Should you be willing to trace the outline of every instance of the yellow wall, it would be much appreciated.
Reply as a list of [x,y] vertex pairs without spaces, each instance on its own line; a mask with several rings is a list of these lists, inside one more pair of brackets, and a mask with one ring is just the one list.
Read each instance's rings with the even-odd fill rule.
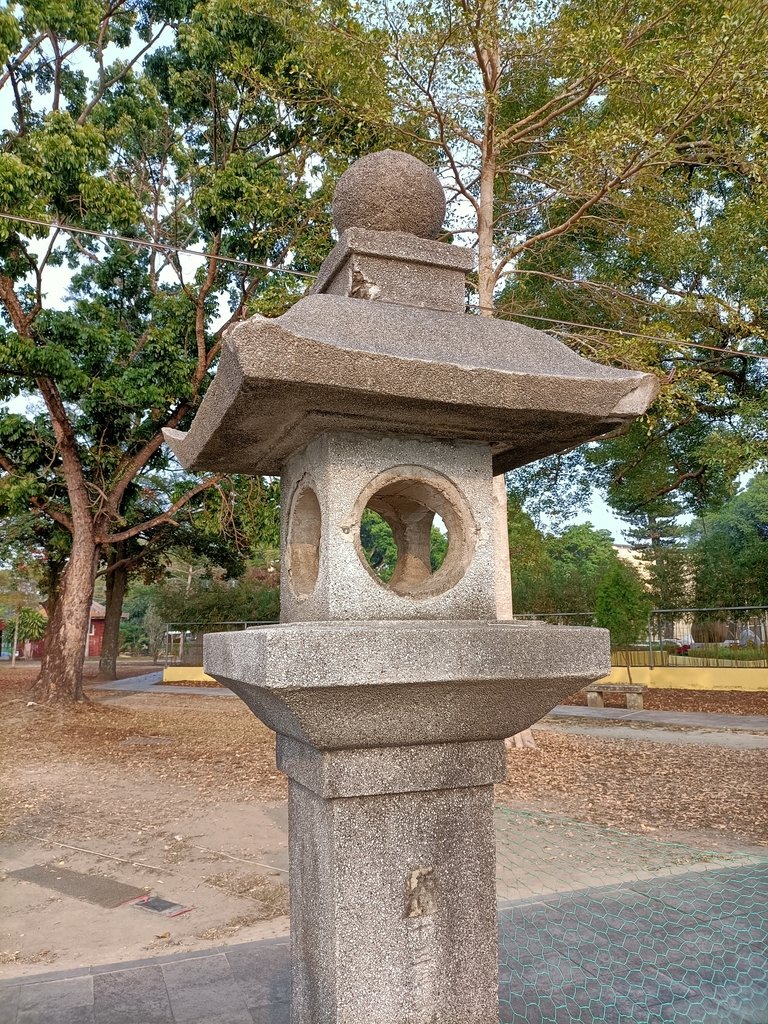
[[[651,670],[649,667],[633,667],[631,671],[632,682],[660,688],[672,688],[702,690],[768,691],[768,668],[723,668],[677,667],[662,666]],[[614,667],[610,675],[604,678],[603,682],[620,683],[627,683],[627,669],[623,667]]]
[[163,681],[205,681],[216,682],[213,678],[204,673],[202,667],[187,666],[164,667],[163,674]]
[[[705,690],[768,691],[768,668],[737,668],[662,667],[656,668],[632,667],[632,682],[653,687]],[[211,677],[204,673],[202,667],[186,666],[176,666],[163,669],[163,681],[201,680],[214,681]],[[610,675],[604,678],[603,682],[627,683],[627,671],[625,667],[614,667]]]

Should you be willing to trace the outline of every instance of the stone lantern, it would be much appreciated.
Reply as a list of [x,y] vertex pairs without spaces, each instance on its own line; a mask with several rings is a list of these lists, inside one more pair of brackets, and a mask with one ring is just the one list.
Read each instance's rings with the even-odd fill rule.
[[[188,469],[282,476],[281,624],[205,637],[205,670],[236,693],[277,735],[277,763],[289,780],[289,842],[291,902],[292,1024],[491,1024],[498,1020],[493,784],[505,775],[504,738],[529,727],[563,698],[610,671],[609,636],[604,630],[496,620],[493,475],[605,434],[643,413],[657,390],[654,377],[588,362],[543,331],[465,313],[465,274],[472,266],[472,252],[437,241],[446,208],[443,191],[433,171],[411,156],[387,150],[360,159],[340,178],[334,200],[334,220],[340,236],[311,291],[280,318],[252,317],[229,330],[216,376],[187,434],[166,430],[167,441]],[[360,540],[361,518],[370,508],[390,525],[397,548],[397,565],[386,583],[370,568]],[[435,515],[446,525],[448,552],[437,571],[431,567],[430,538]]]

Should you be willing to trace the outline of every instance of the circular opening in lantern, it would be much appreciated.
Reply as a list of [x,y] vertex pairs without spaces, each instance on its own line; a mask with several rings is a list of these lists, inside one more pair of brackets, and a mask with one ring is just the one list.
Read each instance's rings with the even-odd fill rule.
[[362,492],[357,504],[357,550],[363,564],[377,582],[396,594],[406,597],[423,598],[436,596],[452,588],[464,575],[474,553],[476,529],[466,501],[452,482],[440,474],[421,467],[398,467],[380,475]]

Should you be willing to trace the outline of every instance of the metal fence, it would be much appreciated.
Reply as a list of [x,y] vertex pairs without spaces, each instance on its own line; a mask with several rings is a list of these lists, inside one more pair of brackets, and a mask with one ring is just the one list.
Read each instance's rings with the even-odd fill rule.
[[165,630],[163,660],[164,666],[203,666],[203,638],[208,633],[239,631],[250,627],[273,624],[268,620],[244,621],[236,621],[205,623],[167,623]]
[[730,668],[768,668],[768,606],[731,606],[727,607],[695,607],[671,609],[654,609],[649,618],[648,647],[650,666]]
[[[613,649],[612,664],[625,667],[628,660],[631,667],[768,668],[768,606],[730,606],[726,607],[694,607],[671,609],[654,609],[650,614],[645,638],[631,649]],[[516,619],[542,621],[556,625],[596,626],[594,612],[541,612],[516,615]]]
[[[646,638],[630,650],[616,649],[612,652],[612,664],[624,667],[628,662],[633,667],[768,668],[768,606],[737,606],[700,608],[655,609],[650,613]],[[203,638],[206,633],[235,631],[255,626],[272,624],[269,620],[236,621],[201,623],[170,623],[166,625],[163,661],[166,666],[201,666],[203,657]],[[593,612],[534,612],[515,615],[515,620],[542,621],[554,625],[595,626],[595,617]]]
[[542,621],[552,625],[595,626],[595,612],[559,612],[538,612],[515,614],[514,620]]

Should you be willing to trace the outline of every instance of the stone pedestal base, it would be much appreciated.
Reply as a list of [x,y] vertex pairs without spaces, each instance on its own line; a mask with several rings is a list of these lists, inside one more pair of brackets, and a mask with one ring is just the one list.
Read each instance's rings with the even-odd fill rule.
[[[277,762],[289,775],[289,819],[291,896],[292,988],[291,1024],[498,1024],[498,974],[492,782],[502,775],[503,744],[495,742],[321,752],[280,736]],[[388,792],[370,793],[377,785]]]

